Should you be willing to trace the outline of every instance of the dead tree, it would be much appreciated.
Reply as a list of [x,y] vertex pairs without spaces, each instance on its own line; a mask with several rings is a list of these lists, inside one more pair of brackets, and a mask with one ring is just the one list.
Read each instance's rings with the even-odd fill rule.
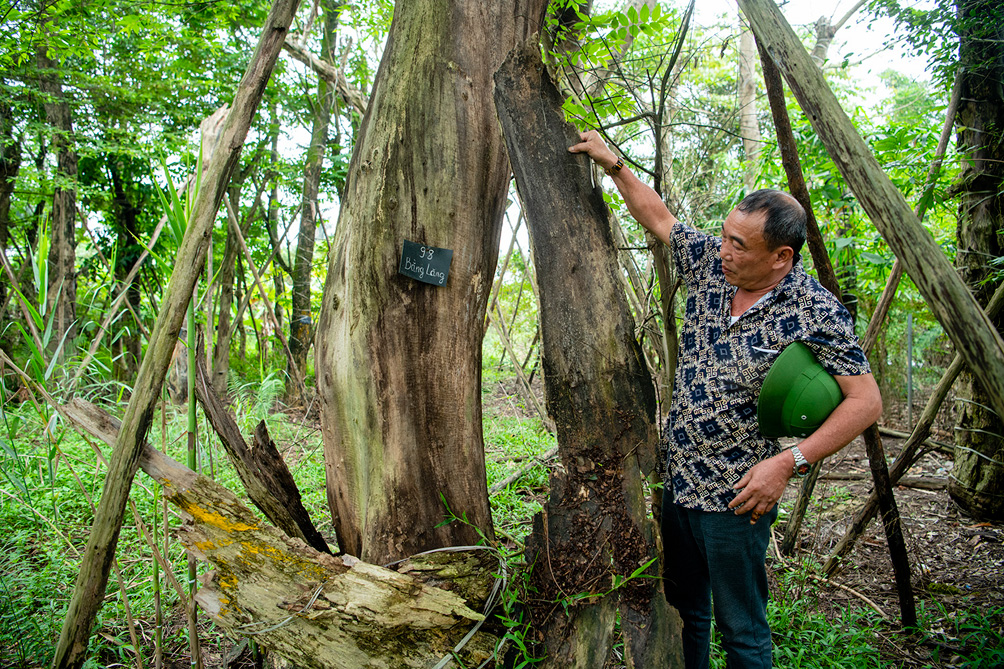
[[[163,486],[166,499],[180,510],[187,523],[177,532],[186,549],[215,568],[204,576],[195,601],[221,627],[234,638],[251,638],[302,669],[412,668],[427,669],[455,652],[465,666],[477,666],[497,653],[500,639],[479,627],[496,599],[498,590],[505,578],[492,552],[481,550],[445,551],[411,557],[388,568],[363,562],[347,555],[338,557],[316,550],[254,516],[233,492],[145,445],[138,460],[141,469]],[[73,425],[108,444],[115,444],[122,424],[95,405],[80,400],[56,408]],[[269,495],[299,494],[294,483],[291,490],[269,489]],[[274,520],[277,509],[268,506],[267,514]],[[269,485],[268,474],[258,484]]]
[[551,476],[551,492],[545,510],[534,518],[534,532],[527,546],[527,560],[532,566],[534,626],[547,652],[543,667],[599,667],[609,654],[618,617],[624,638],[625,660],[630,667],[682,666],[679,617],[667,604],[661,587],[655,523],[647,517],[643,476],[655,467],[654,390],[639,346],[633,337],[634,327],[620,279],[607,211],[599,190],[591,184],[589,158],[569,155],[566,148],[579,140],[576,131],[563,120],[561,96],[545,71],[536,45],[528,43],[513,52],[495,75],[495,98],[513,170],[529,225],[539,279],[543,366],[548,412],[555,421],[561,465]]

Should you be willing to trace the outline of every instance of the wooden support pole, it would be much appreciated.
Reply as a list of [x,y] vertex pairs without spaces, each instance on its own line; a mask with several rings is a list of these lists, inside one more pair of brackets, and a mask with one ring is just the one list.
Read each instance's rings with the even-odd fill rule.
[[53,669],[78,668],[85,662],[90,632],[104,596],[131,484],[137,470],[154,411],[195,284],[199,276],[215,219],[227,185],[239,160],[243,144],[299,0],[276,0],[265,23],[260,40],[238,89],[222,130],[215,158],[211,160],[177,256],[175,264],[134,388],[110,462],[103,490],[54,656]]
[[[790,193],[802,206],[806,214],[807,243],[820,283],[839,300],[843,302],[841,288],[832,267],[824,241],[815,218],[810,196],[803,176],[795,140],[786,107],[782,78],[776,66],[757,40],[768,99],[770,105],[783,166],[786,174]],[[816,461],[801,484],[794,508],[787,521],[780,549],[782,554],[790,555],[798,535],[813,490],[823,462]]]
[[740,7],[749,20],[756,36],[778,66],[820,138],[863,207],[926,299],[932,311],[990,397],[995,411],[1004,416],[1004,342],[931,235],[925,230],[900,193],[885,174],[854,127],[803,46],[772,0],[739,0]]
[[[905,474],[921,455],[920,448],[925,444],[936,416],[940,408],[964,366],[962,356],[957,354],[947,370],[933,390],[926,406],[918,420],[913,432],[892,464],[889,475],[891,483],[895,485]],[[878,497],[874,491],[854,515],[850,526],[843,537],[834,548],[823,567],[824,574],[831,575],[838,569],[841,559],[848,553],[874,517],[878,508]],[[1004,283],[997,288],[986,310],[988,318],[996,318],[1004,304]]]

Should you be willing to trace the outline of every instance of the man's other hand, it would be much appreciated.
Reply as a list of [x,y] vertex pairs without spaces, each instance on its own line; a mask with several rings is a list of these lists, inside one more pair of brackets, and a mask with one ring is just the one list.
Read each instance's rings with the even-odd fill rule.
[[729,503],[729,508],[734,510],[737,515],[751,513],[751,524],[755,524],[760,517],[770,511],[780,498],[793,471],[793,456],[786,450],[776,456],[757,463],[734,487],[740,493]]

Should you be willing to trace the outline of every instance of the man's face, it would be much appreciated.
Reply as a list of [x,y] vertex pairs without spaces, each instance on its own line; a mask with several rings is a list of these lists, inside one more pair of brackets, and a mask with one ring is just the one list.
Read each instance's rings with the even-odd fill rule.
[[747,213],[734,209],[727,217],[723,225],[720,256],[724,275],[727,282],[748,291],[755,291],[769,288],[776,284],[787,270],[789,254],[785,256],[782,249],[791,249],[783,246],[773,250],[768,250],[763,234],[765,212]]

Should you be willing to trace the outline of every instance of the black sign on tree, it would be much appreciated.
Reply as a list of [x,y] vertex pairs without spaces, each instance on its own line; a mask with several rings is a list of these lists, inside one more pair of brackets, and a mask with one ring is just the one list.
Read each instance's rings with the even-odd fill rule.
[[419,281],[439,286],[446,286],[453,250],[423,245],[405,239],[398,272]]

